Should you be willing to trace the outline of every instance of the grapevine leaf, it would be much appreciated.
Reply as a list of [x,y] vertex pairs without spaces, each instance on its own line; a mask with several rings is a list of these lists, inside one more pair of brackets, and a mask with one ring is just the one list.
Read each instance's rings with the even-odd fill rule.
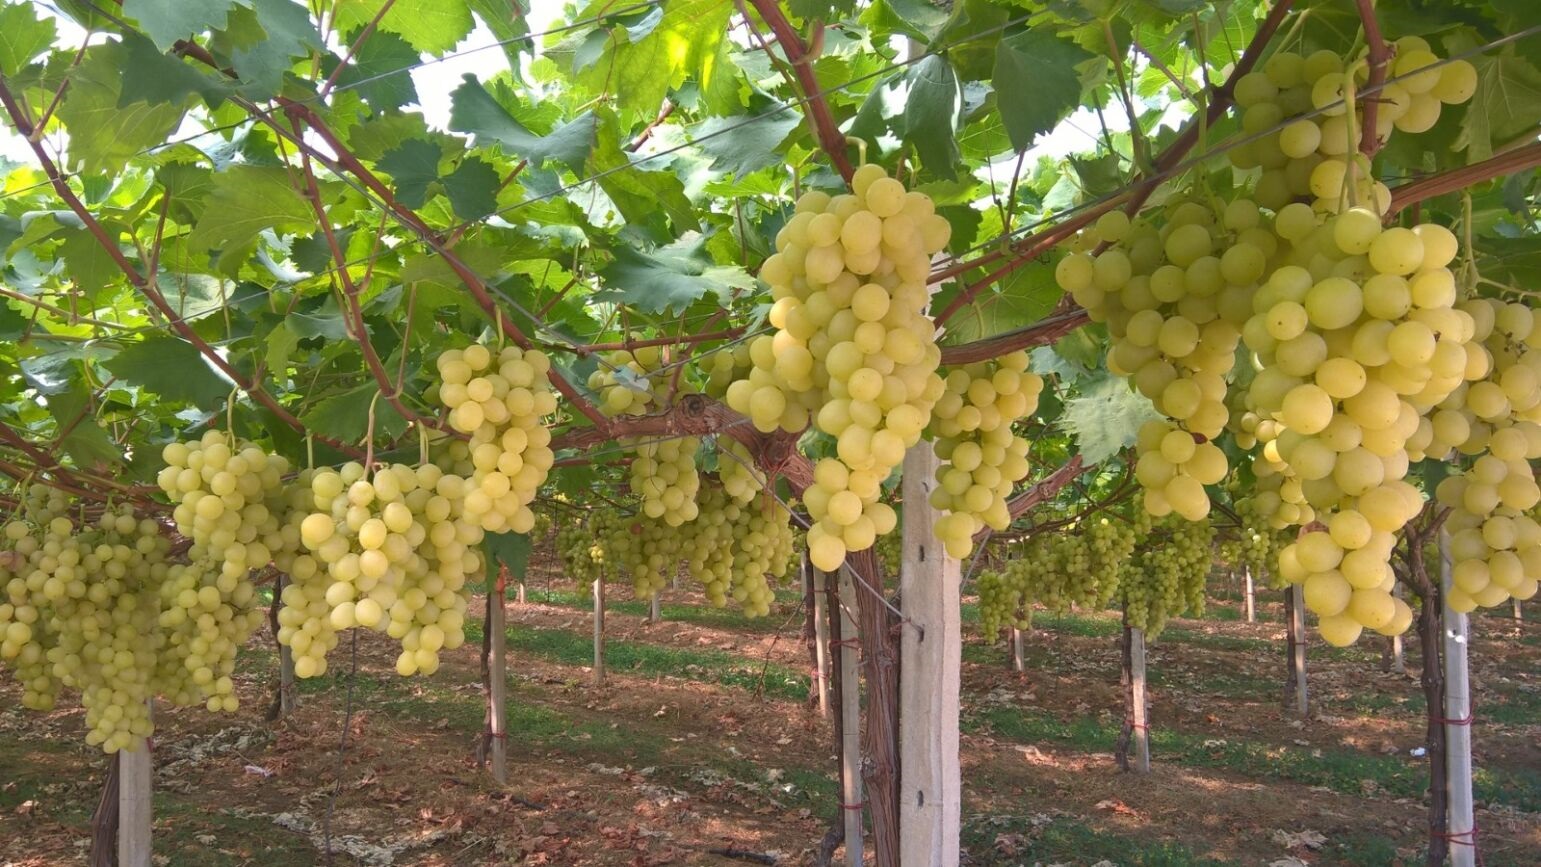
[[1076,66],[1094,56],[1073,43],[1059,38],[1046,30],[1030,29],[1001,39],[998,43],[993,81],[1001,118],[1015,150],[1021,152],[1030,147],[1037,136],[1049,131],[1079,105],[1082,89]]
[[[620,22],[609,29],[601,56],[578,71],[577,78],[592,92],[612,94],[619,110],[627,116],[654,116],[669,91],[680,88],[693,76],[704,91],[711,88],[717,75],[730,75],[732,70],[721,68],[718,48],[725,38],[734,5],[713,0],[672,0],[633,21],[630,27]],[[592,17],[609,9],[608,0],[596,0],[579,18]]]
[[69,160],[72,168],[78,167],[89,173],[115,173],[133,157],[166,139],[182,120],[183,112],[179,106],[139,102],[120,108],[119,100],[126,71],[128,48],[115,42],[92,46],[70,80],[70,86],[56,114],[69,132]]
[[934,55],[913,66],[910,72],[912,84],[904,112],[904,140],[915,147],[923,165],[934,174],[949,179],[956,176],[955,168],[960,156],[956,133],[962,110],[962,89],[955,72],[946,56]]
[[122,452],[92,416],[92,401],[90,392],[82,379],[76,378],[70,383],[68,388],[48,397],[48,408],[60,428],[59,447],[80,467],[94,470],[120,465],[123,459]]
[[295,59],[324,51],[324,44],[306,7],[288,0],[250,0],[252,8],[236,7],[230,11],[229,24],[214,42],[240,76],[239,91],[250,98],[264,98],[276,95],[281,88],[284,74],[289,71]]
[[30,62],[32,58],[49,50],[53,44],[56,32],[54,21],[50,18],[38,19],[29,3],[2,3],[0,7],[0,75],[13,76]]
[[214,175],[206,209],[188,237],[188,243],[196,249],[217,249],[244,245],[266,229],[282,232],[295,232],[313,228],[314,216],[310,206],[292,185],[289,173],[284,168],[247,165],[236,165]]
[[190,342],[162,333],[126,346],[103,365],[120,380],[142,387],[171,402],[186,403],[206,410],[219,405],[229,396],[231,384],[214,371],[205,359]]
[[633,165],[631,156],[620,148],[617,126],[612,117],[605,117],[600,124],[595,149],[591,155],[587,169],[589,175],[598,178],[599,185],[621,216],[635,228],[649,229],[656,240],[663,241],[671,237],[660,226],[665,215],[678,231],[698,229],[695,212],[678,177],[672,171],[646,171]]
[[1087,464],[1094,465],[1103,462],[1135,442],[1139,428],[1147,421],[1162,418],[1149,400],[1134,390],[1126,379],[1110,375],[1090,382],[1082,382],[1080,395],[1067,401],[1061,421],[1066,431],[1076,438],[1080,453]]
[[781,112],[759,115],[712,118],[697,126],[696,138],[702,151],[713,158],[712,169],[734,176],[744,176],[784,160],[783,152],[779,146],[789,133],[800,124],[800,116],[795,110],[788,108]]
[[129,0],[123,0],[122,7],[124,14],[134,19],[161,52],[169,51],[177,41],[212,29],[216,30],[225,28],[230,11],[238,4],[249,6],[250,0]]
[[521,64],[521,54],[529,43],[524,38],[529,32],[523,8],[517,0],[470,0],[470,8],[489,30],[502,48],[511,68],[517,77]]
[[701,250],[701,239],[697,238],[646,253],[626,246],[616,248],[614,261],[600,272],[604,287],[592,296],[597,300],[615,300],[646,312],[661,314],[682,312],[695,302],[709,295],[725,304],[733,288],[746,289],[755,286],[754,278],[738,266],[713,266]]
[[378,385],[371,382],[351,390],[319,401],[300,418],[307,430],[317,435],[347,442],[362,442],[368,434],[368,415],[372,402],[374,407],[374,435],[377,445],[383,445],[393,440],[406,430],[407,422],[386,399],[374,400],[380,392]]
[[[996,335],[1037,322],[1052,311],[1063,295],[1054,276],[1054,269],[1047,264],[1035,261],[1018,269],[1004,279],[996,291],[959,310],[947,323],[947,342],[951,344],[970,341]],[[960,286],[952,286],[947,293],[948,297],[956,294]]]
[[597,119],[592,112],[586,112],[546,136],[535,135],[505,110],[472,75],[466,74],[462,84],[453,92],[449,129],[474,135],[478,146],[488,140],[500,143],[513,153],[528,160],[533,167],[540,168],[549,160],[558,161],[579,172],[594,145]]
[[421,209],[427,198],[429,186],[439,180],[438,165],[443,152],[437,143],[423,139],[407,139],[376,162],[379,167],[390,175],[394,181],[397,199],[409,207]]
[[[395,33],[376,33],[366,40],[353,59],[352,63],[337,76],[337,90],[354,90],[368,103],[377,110],[393,110],[417,101],[418,95],[409,70],[421,63],[420,53]],[[324,67],[329,75],[335,70],[337,59],[329,55]]]
[[489,567],[488,574],[489,582],[494,581],[500,567],[507,567],[511,577],[518,581],[523,581],[526,575],[532,548],[532,543],[529,534],[510,532],[489,533],[485,535],[483,544],[484,552]]
[[[451,50],[470,33],[474,26],[471,10],[465,0],[397,0],[379,21],[378,28],[381,32],[400,35],[418,52],[441,55]],[[346,31],[366,25],[378,15],[387,0],[338,0],[335,13],[339,24]]]
[[124,77],[118,103],[120,107],[126,107],[136,102],[180,106],[190,94],[199,94],[212,106],[217,106],[231,89],[229,84],[220,78],[203,74],[187,61],[164,53],[151,41],[133,33],[124,35],[122,43],[127,53],[124,63],[136,73]]
[[300,337],[289,325],[287,321],[281,321],[269,332],[265,346],[264,363],[269,372],[277,377],[281,378],[294,351],[298,346]]
[[7,303],[0,303],[0,340],[17,340],[27,329],[29,320]]
[[1535,127],[1541,120],[1541,74],[1529,59],[1517,53],[1511,44],[1498,54],[1473,57],[1471,61],[1477,70],[1478,84],[1471,101],[1466,107],[1460,133],[1455,145],[1456,150],[1465,150],[1469,163],[1491,158],[1495,145]]
[[122,272],[108,252],[92,234],[85,230],[71,229],[65,231],[59,252],[68,267],[70,276],[85,295],[87,302],[94,304],[97,293],[111,282],[121,276]]
[[477,157],[470,157],[462,162],[452,173],[443,177],[442,184],[457,217],[468,221],[482,218],[497,210],[497,191],[501,181],[494,166]]
[[849,13],[855,6],[854,0],[789,0],[788,8],[794,16],[806,20],[829,20],[832,12]]

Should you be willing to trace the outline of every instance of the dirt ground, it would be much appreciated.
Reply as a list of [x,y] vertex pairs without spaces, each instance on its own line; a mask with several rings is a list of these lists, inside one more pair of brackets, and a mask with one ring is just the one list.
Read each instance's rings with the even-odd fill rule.
[[[356,677],[347,640],[333,654],[328,675],[302,685],[300,709],[282,722],[265,721],[276,683],[276,655],[269,635],[255,635],[237,668],[241,710],[229,716],[157,707],[156,856],[158,865],[647,865],[814,864],[817,844],[840,813],[831,728],[806,699],[809,669],[798,593],[784,592],[770,616],[757,621],[690,606],[701,600],[689,591],[666,591],[665,621],[650,624],[625,588],[612,591],[606,685],[592,685],[589,614],[573,589],[545,574],[523,605],[509,602],[508,786],[497,786],[475,760],[485,722],[477,640],[447,654],[437,675],[403,680],[394,674],[392,642],[374,633],[359,636]],[[1264,597],[1263,623],[1238,623],[1235,601],[1216,601],[1206,620],[1178,621],[1151,648],[1153,773],[1120,773],[1111,756],[1122,713],[1116,621],[1112,613],[1041,619],[1027,639],[1027,672],[1013,673],[1003,645],[985,646],[973,624],[966,628],[963,737],[965,863],[973,865],[1422,864],[1426,776],[1416,642],[1407,647],[1407,674],[1382,672],[1379,643],[1339,652],[1311,644],[1312,718],[1299,721],[1281,707],[1284,637],[1275,593]],[[1541,865],[1541,625],[1479,617],[1472,654],[1481,852],[1487,865]],[[82,712],[68,701],[49,715],[24,711],[8,674],[0,688],[0,867],[82,864],[107,759],[82,741]]]

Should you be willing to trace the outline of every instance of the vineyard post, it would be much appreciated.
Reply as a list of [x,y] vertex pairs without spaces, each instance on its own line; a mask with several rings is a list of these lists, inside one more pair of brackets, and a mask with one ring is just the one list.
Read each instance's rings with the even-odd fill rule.
[[[1475,867],[1477,848],[1472,784],[1471,713],[1468,655],[1471,623],[1467,614],[1455,611],[1445,605],[1443,612],[1444,717],[1446,761],[1445,770],[1448,795],[1447,833],[1450,867]],[[1448,531],[1442,528],[1439,535],[1440,579],[1443,595],[1447,600],[1451,584],[1452,563]]]
[[592,593],[593,609],[593,660],[594,682],[596,686],[603,685],[605,679],[604,660],[604,646],[605,586],[603,569],[593,583]]
[[1024,637],[1023,631],[1016,627],[1011,627],[1011,658],[1012,670],[1019,673],[1025,672]]
[[1293,706],[1294,712],[1303,719],[1309,715],[1309,702],[1306,663],[1305,613],[1302,586],[1292,585],[1285,590],[1287,630],[1288,675],[1285,686],[1285,707]]
[[1518,622],[1522,622],[1523,620],[1521,599],[1516,598],[1511,598],[1512,612],[1512,619]]
[[505,603],[507,566],[500,568],[494,589],[486,602],[489,606],[488,629],[490,640],[490,654],[488,670],[488,715],[490,742],[491,772],[494,780],[501,785],[507,784],[506,698],[506,652]]
[[145,738],[136,738],[128,748],[119,752],[118,807],[117,841],[118,845],[118,867],[152,867],[152,831],[153,761],[150,741]]
[[829,625],[827,617],[827,577],[824,572],[813,567],[805,552],[802,563],[802,571],[812,586],[812,606],[814,629],[815,661],[815,678],[820,715],[827,718],[830,714],[829,653]]
[[[1145,631],[1126,624],[1123,629],[1124,651],[1124,679],[1126,684],[1127,718],[1125,725],[1128,741],[1134,748],[1133,771],[1144,774],[1151,772],[1148,731],[1148,708]],[[1125,770],[1130,769],[1126,745],[1121,751]]]
[[839,667],[841,732],[842,736],[841,765],[841,809],[844,821],[846,862],[849,867],[860,867],[863,863],[863,793],[861,747],[861,690],[857,644],[860,634],[854,606],[857,598],[855,586],[848,569],[841,569],[838,583],[840,624]]
[[655,590],[651,598],[648,618],[647,622],[650,624],[658,624],[661,620],[661,590]]
[[522,579],[517,586],[517,604],[523,607],[526,603],[526,584]]
[[88,867],[117,867],[117,835],[119,786],[121,759],[121,752],[108,756],[107,770],[98,804],[91,817],[92,840],[88,858]]
[[1255,622],[1255,589],[1252,571],[1249,565],[1243,567],[1243,585],[1244,599],[1243,599],[1245,622],[1250,623]]
[[961,564],[936,541],[935,526],[941,514],[929,501],[940,462],[930,442],[922,442],[907,451],[902,468],[902,553],[898,592],[905,622],[900,641],[900,864],[907,867],[954,867],[958,864],[961,815],[961,782],[959,762],[959,736],[961,649]]

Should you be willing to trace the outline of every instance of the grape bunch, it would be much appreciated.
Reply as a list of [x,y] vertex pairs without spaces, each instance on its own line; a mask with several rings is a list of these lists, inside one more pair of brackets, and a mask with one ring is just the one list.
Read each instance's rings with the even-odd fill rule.
[[246,572],[234,576],[209,558],[186,563],[171,561],[171,542],[156,521],[136,515],[129,506],[108,507],[93,518],[58,491],[39,485],[25,491],[19,511],[3,527],[0,564],[0,656],[23,687],[22,706],[42,710],[51,709],[62,686],[78,689],[86,712],[87,742],[113,754],[154,733],[147,702],[159,694],[179,705],[202,703],[211,711],[233,711],[238,707],[231,676],[236,651],[263,619]]
[[1075,607],[1100,611],[1119,593],[1125,565],[1151,529],[1151,516],[1142,510],[1132,521],[1118,515],[1093,515],[1080,518],[1059,532],[1034,534],[1011,550],[1003,567],[982,573],[978,583],[982,628],[987,640],[994,641],[1003,625],[1026,628],[1033,605],[1038,604],[1061,614]]
[[[1433,128],[1445,105],[1465,103],[1478,86],[1476,69],[1464,59],[1441,63],[1421,36],[1406,36],[1393,43],[1393,57],[1386,70],[1387,77],[1398,79],[1359,100],[1354,95],[1367,83],[1369,71],[1367,51],[1349,59],[1326,49],[1305,56],[1292,52],[1277,52],[1257,71],[1239,78],[1234,93],[1243,133],[1262,137],[1227,150],[1232,164],[1241,170],[1261,169],[1254,192],[1259,203],[1276,210],[1302,197],[1312,197],[1316,210],[1338,212],[1351,200],[1376,202],[1383,211],[1389,202],[1390,191],[1372,176],[1368,162],[1358,153],[1364,119],[1361,110],[1349,111],[1350,102],[1359,110],[1365,99],[1378,103],[1375,136],[1382,141],[1396,131],[1419,134]],[[1316,108],[1324,113],[1308,118],[1297,117]],[[1276,132],[1269,132],[1290,118],[1295,118]]]
[[1277,246],[1265,216],[1251,200],[1238,199],[1220,211],[1179,196],[1157,217],[1133,222],[1123,212],[1109,212],[1075,240],[1072,253],[1057,263],[1056,280],[1097,322],[1106,322],[1112,342],[1107,361],[1110,370],[1129,376],[1135,386],[1171,422],[1144,432],[1137,443],[1145,508],[1156,517],[1175,512],[1196,521],[1208,514],[1210,502],[1204,486],[1220,482],[1229,470],[1223,454],[1212,442],[1227,427],[1227,385],[1250,296]]
[[[700,437],[687,436],[662,439],[623,437],[620,444],[636,452],[629,469],[631,492],[640,497],[644,514],[675,526],[694,520],[700,510],[696,499],[701,483],[695,459],[700,445]],[[633,352],[622,350],[609,353],[603,366],[589,377],[588,385],[600,395],[601,410],[608,415],[641,415],[662,405],[676,391],[688,391],[690,387],[676,373],[659,347],[642,347]]]
[[1211,547],[1213,528],[1208,521],[1177,520],[1170,517],[1161,521],[1153,528],[1152,535],[1122,566],[1117,592],[1129,626],[1146,631],[1148,639],[1157,637],[1170,619],[1187,613],[1201,615],[1205,606],[1205,586],[1213,559]]
[[315,567],[295,565],[294,582],[284,589],[278,638],[295,652],[296,675],[310,678],[326,671],[326,654],[337,644],[337,632],[358,626],[383,632],[402,643],[396,669],[403,676],[437,671],[440,649],[452,650],[463,643],[468,590],[485,573],[480,547],[484,532],[480,517],[469,513],[471,482],[461,476],[444,473],[436,464],[382,466],[370,475],[361,464],[349,462],[338,470],[320,469],[310,477],[311,511],[299,521],[301,537]]
[[[805,193],[777,239],[777,252],[766,260],[760,272],[775,300],[768,317],[775,331],[749,343],[750,371],[725,389],[727,403],[765,433],[778,429],[797,432],[811,425],[836,440],[836,457],[822,459],[804,501],[815,524],[807,534],[811,559],[822,570],[836,570],[848,551],[863,551],[894,526],[892,511],[879,501],[880,486],[930,423],[932,407],[946,389],[937,371],[940,358],[934,322],[928,317],[930,256],[945,248],[952,229],[925,194],[910,192],[874,164],[857,170],[850,194]],[[955,522],[952,547],[966,547],[963,522]]]
[[987,525],[1000,532],[1012,522],[1006,504],[1016,483],[1027,476],[1029,443],[1013,431],[1013,423],[1035,412],[1044,380],[1029,371],[1029,355],[1019,350],[995,360],[967,365],[950,371],[945,378],[946,390],[934,407],[932,426],[937,454],[943,460],[937,471],[938,487],[931,493],[930,504],[950,514],[939,519],[936,534],[947,544],[950,556],[965,559],[972,549],[972,537]]
[[597,510],[590,513],[586,520],[571,518],[563,520],[558,526],[556,544],[562,558],[566,574],[580,587],[602,578],[604,567],[613,559],[610,554],[611,540],[620,523],[618,514],[608,510]]
[[294,546],[280,534],[284,477],[290,470],[287,460],[218,430],[210,430],[196,441],[168,443],[161,453],[166,465],[156,477],[174,507],[172,514],[179,532],[194,542],[193,558],[208,557],[232,578],[243,578],[252,570],[266,566],[280,550]]
[[495,352],[483,344],[472,344],[462,349],[445,350],[435,361],[440,380],[436,399],[449,410],[448,422],[454,430],[471,437],[463,447],[473,467],[464,494],[464,512],[486,532],[529,533],[536,519],[530,507],[555,458],[550,448],[551,435],[544,420],[556,410],[556,398],[547,379],[551,361],[540,351],[509,346]]

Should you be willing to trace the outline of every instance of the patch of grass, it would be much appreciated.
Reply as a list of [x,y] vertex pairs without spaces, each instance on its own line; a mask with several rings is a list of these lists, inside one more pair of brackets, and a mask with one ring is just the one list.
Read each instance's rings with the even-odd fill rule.
[[[753,661],[733,653],[712,649],[685,649],[642,642],[610,639],[605,644],[606,665],[610,670],[650,676],[667,676],[751,691],[762,690],[766,696],[798,701],[806,699],[809,688],[808,676],[778,664]],[[526,653],[563,664],[587,666],[593,662],[593,644],[590,636],[564,630],[522,626],[507,629],[509,652]],[[466,629],[468,642],[481,642],[482,635],[480,623],[468,623]]]
[[[1308,748],[1272,745],[1232,738],[1223,739],[1156,728],[1151,733],[1152,750],[1158,761],[1172,761],[1188,767],[1221,769],[1260,779],[1284,779],[1358,796],[1362,793],[1361,781],[1370,780],[1388,794],[1399,797],[1420,798],[1427,782],[1427,766],[1421,761],[1340,750],[1322,750],[1319,755]],[[1063,721],[1040,712],[996,709],[984,712],[968,722],[971,728],[987,727],[996,734],[1020,743],[1053,742],[1084,752],[1105,752],[1114,749],[1119,733],[1119,725],[1089,717]],[[1531,771],[1480,769],[1473,780],[1477,799],[1509,805],[1525,811],[1541,810],[1541,775]]]
[[[157,791],[154,798],[155,846],[158,853],[167,856],[172,864],[197,864],[201,867],[235,867],[259,862],[267,867],[306,867],[317,863],[318,852],[302,836],[278,830],[268,819],[236,817],[209,809],[206,804],[186,801],[183,796]],[[198,841],[199,836],[212,836],[215,842],[208,844]]]
[[[784,623],[786,615],[778,616],[774,610],[767,617],[749,618],[736,608],[720,608],[664,602],[660,606],[660,613],[664,622],[686,623],[741,632],[764,634],[776,632]],[[527,584],[526,602],[587,611],[592,610],[592,598],[586,589],[582,591],[558,588],[548,589]],[[650,612],[650,602],[639,599],[617,599],[610,596],[611,590],[607,589],[606,611],[645,618]],[[790,594],[781,590],[777,595],[778,602],[789,602],[795,606],[801,594]],[[508,599],[517,598],[517,588],[511,585],[507,591]],[[785,593],[790,599],[782,598]]]
[[1012,816],[1008,821],[985,820],[968,822],[963,829],[963,843],[971,857],[971,863],[988,867],[1015,867],[1020,864],[1047,863],[1090,864],[1106,860],[1124,867],[1222,867],[1226,863],[1201,856],[1179,842],[1101,831],[1073,819],[1057,817],[1047,824],[1038,824]]

